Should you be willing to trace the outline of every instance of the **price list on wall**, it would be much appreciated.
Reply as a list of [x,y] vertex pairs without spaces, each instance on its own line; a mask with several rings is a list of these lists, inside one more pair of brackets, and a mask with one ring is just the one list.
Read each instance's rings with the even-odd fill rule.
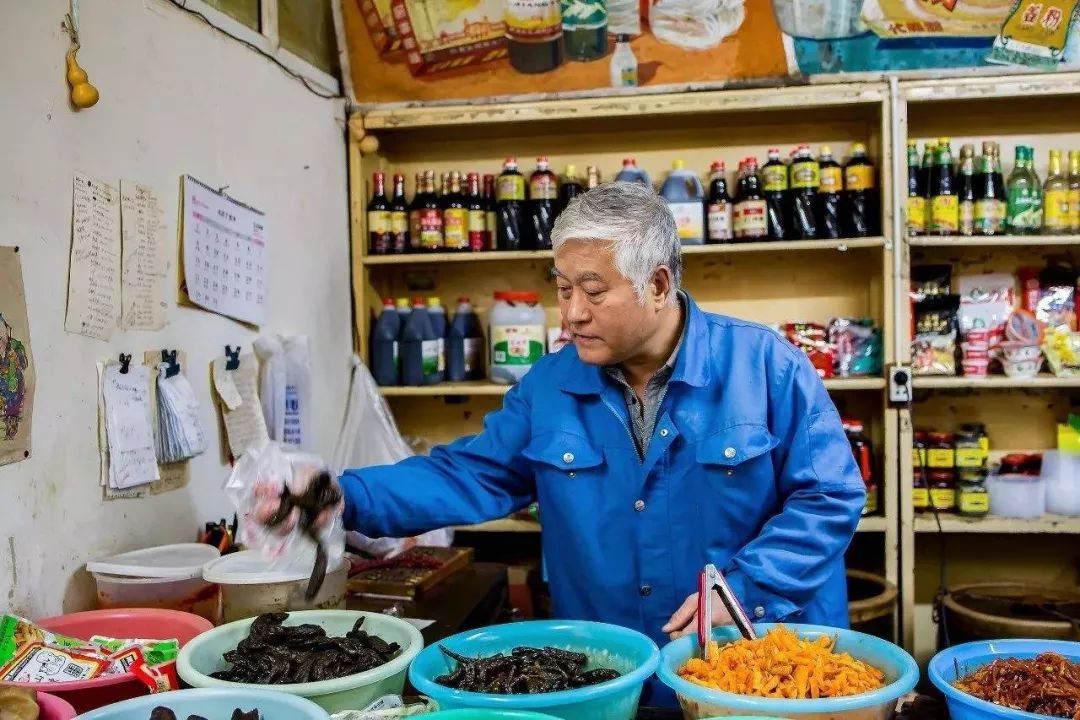
[[204,309],[255,325],[261,325],[265,319],[268,259],[265,214],[222,193],[189,176],[182,178],[183,213],[182,218],[183,269],[184,277],[181,288],[191,302]]

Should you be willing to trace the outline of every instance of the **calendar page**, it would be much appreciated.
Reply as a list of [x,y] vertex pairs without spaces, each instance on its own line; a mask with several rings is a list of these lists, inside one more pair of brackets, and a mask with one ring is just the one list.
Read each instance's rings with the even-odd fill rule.
[[266,217],[263,213],[214,190],[190,176],[184,176],[182,184],[183,209],[182,234],[184,278],[182,288],[191,302],[207,310],[258,326],[264,322],[267,279]]

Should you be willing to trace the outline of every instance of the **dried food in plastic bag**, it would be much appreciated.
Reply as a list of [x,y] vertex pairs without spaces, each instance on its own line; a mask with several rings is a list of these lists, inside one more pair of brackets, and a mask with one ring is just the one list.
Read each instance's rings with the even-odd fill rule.
[[1080,332],[1063,332],[1051,330],[1047,332],[1045,339],[1042,345],[1042,350],[1051,369],[1057,377],[1080,377]]
[[995,345],[1003,339],[1006,322],[1014,310],[1016,303],[1015,278],[1009,273],[990,273],[984,274],[963,275],[956,278],[956,287],[960,297],[959,320],[959,330],[962,337],[973,331],[986,331],[990,345]]
[[880,329],[874,327],[874,321],[869,318],[832,318],[828,328],[828,341],[834,352],[835,372],[838,377],[847,377],[880,375],[882,368],[882,338]]
[[818,323],[798,322],[789,322],[784,325],[785,335],[789,341],[805,353],[821,378],[830,378],[834,376],[835,353],[828,341],[828,331],[826,327]]
[[916,265],[911,268],[911,281],[910,294],[912,301],[918,303],[928,298],[951,294],[952,276],[952,266],[947,264],[934,264],[930,265]]
[[955,294],[929,298],[916,304],[914,311],[914,332],[911,351],[913,373],[917,375],[955,375],[957,368],[956,358],[957,340],[957,319],[960,299]]
[[1047,328],[1059,332],[1069,332],[1077,330],[1077,323],[1075,307],[1076,271],[1070,266],[1060,263],[1051,263],[1039,273],[1039,298],[1034,311],[1037,319],[1046,324]]

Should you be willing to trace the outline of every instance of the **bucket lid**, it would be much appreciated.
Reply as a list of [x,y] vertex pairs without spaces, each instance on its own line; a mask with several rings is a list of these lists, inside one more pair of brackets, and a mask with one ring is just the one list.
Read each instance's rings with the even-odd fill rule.
[[[215,584],[238,585],[268,584],[301,581],[310,578],[315,559],[314,547],[310,552],[305,552],[294,558],[288,559],[268,560],[257,550],[248,550],[227,555],[208,563],[202,570],[204,580]],[[340,564],[334,568],[328,568],[328,573],[339,568]],[[347,562],[343,557],[341,563]]]
[[122,576],[148,578],[188,579],[198,577],[202,574],[204,565],[220,557],[220,551],[214,546],[198,543],[184,543],[147,548],[123,553],[86,563],[87,572]]

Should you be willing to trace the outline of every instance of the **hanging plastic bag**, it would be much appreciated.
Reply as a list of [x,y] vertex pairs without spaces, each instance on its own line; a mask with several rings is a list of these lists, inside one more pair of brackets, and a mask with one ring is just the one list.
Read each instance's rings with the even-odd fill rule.
[[[339,476],[346,469],[396,463],[415,454],[400,434],[385,399],[379,393],[374,378],[359,357],[354,355],[352,359],[353,369],[344,422],[331,461],[332,470]],[[453,530],[439,529],[414,538],[403,539],[387,538],[371,538],[355,532],[348,533],[350,544],[376,557],[391,557],[417,545],[447,547],[453,542]]]
[[688,49],[704,50],[717,46],[727,37],[735,33],[741,26],[745,17],[744,0],[656,0],[649,10],[649,23],[653,33],[661,41]]
[[[288,451],[277,442],[269,442],[257,449],[249,449],[238,459],[224,488],[227,495],[237,510],[239,523],[238,541],[250,549],[259,551],[270,564],[266,570],[276,571],[297,567],[310,568],[314,562],[316,548],[314,541],[298,527],[293,527],[288,533],[283,535],[265,526],[256,516],[256,509],[261,502],[280,497],[285,487],[294,495],[300,495],[307,489],[306,484],[318,471],[327,469],[323,461],[315,455]],[[332,521],[318,531],[319,542],[325,547],[328,559],[327,567],[336,568],[344,554],[344,529],[340,513],[335,513]]]
[[265,335],[254,341],[254,349],[260,361],[260,395],[268,431],[271,439],[291,447],[307,450],[311,448],[311,399],[309,342],[307,336],[284,337],[277,335]]

